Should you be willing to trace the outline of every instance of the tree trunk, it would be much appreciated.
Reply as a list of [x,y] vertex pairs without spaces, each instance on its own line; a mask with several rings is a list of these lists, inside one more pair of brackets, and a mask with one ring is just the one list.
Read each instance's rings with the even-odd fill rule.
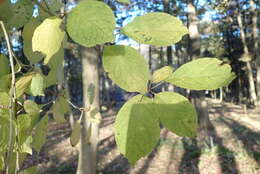
[[[208,113],[207,102],[205,99],[205,95],[204,91],[191,91],[191,94],[192,100],[196,108],[198,115],[199,132],[198,133],[198,142],[201,144],[197,144],[201,147],[203,147],[207,144],[208,146],[210,143],[209,128],[210,130],[210,121]],[[198,29],[198,19],[196,13],[196,8],[195,8],[193,0],[188,0],[187,4],[188,8],[187,7],[188,13],[188,20],[189,38],[188,51],[190,59],[193,60],[197,58],[200,54],[200,35]]]
[[257,30],[257,14],[256,5],[254,1],[255,0],[250,0],[250,9],[252,17],[252,32],[254,44],[254,55],[256,60],[257,70],[257,102],[257,103],[255,104],[260,105],[260,63],[259,42]]
[[[173,62],[172,51],[172,46],[167,46],[167,64],[172,66]],[[171,14],[170,9],[169,0],[165,0],[163,1],[164,7],[164,12],[170,14]]]
[[[90,122],[89,115],[88,113],[84,113],[82,118],[81,139],[79,154],[79,158],[78,165],[77,174],[96,174],[97,156],[97,150],[98,138],[99,124],[94,122]],[[99,76],[98,65],[99,53],[99,49],[96,47],[89,48],[81,47],[81,52],[83,71],[82,76],[83,81],[84,107],[86,108],[90,106],[89,100],[87,94],[88,88],[91,84],[95,86],[93,105],[90,105],[99,109]],[[89,136],[90,134],[90,138],[88,138]]]
[[[249,93],[251,102],[255,105],[257,100],[255,86],[253,76],[251,64],[249,59],[246,63],[246,65],[248,72],[247,72],[249,84]],[[240,11],[238,9],[237,19],[240,30],[240,34],[243,45],[244,56],[250,56],[248,47],[246,43],[246,38],[244,28]]]

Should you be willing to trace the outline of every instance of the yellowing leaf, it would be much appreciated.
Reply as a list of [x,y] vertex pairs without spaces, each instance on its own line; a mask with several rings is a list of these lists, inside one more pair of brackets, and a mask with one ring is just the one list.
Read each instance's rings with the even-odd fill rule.
[[155,109],[158,116],[162,124],[168,129],[174,133],[180,136],[193,137],[195,137],[197,133],[197,115],[195,109],[192,104],[188,101],[188,99],[181,95],[173,92],[162,92],[160,93],[155,95]]
[[65,34],[65,33],[61,28],[62,19],[61,19],[57,17],[52,17],[45,19],[42,24],[41,24],[35,29],[32,40],[32,47],[33,51],[38,51],[42,53],[46,56],[43,63],[47,64],[50,60],[53,55],[59,50],[62,45],[62,42],[64,38]]
[[77,145],[80,139],[80,134],[81,136],[80,129],[81,131],[81,126],[78,120],[74,122],[72,132],[70,138],[70,142],[73,147]]
[[160,129],[158,121],[158,118],[154,109],[154,105],[152,102],[152,100],[144,96],[137,95],[126,102],[120,110],[117,115],[115,125],[115,137],[118,148],[120,152],[126,157],[127,157],[130,163],[134,164],[137,160],[151,152],[155,146],[159,138],[160,133]]
[[20,152],[21,153],[26,153],[32,155],[32,149],[31,145],[33,141],[32,136],[27,136],[25,142],[21,145]]
[[153,13],[144,14],[146,15],[136,17],[133,21],[125,26],[122,30],[123,33],[132,38],[136,41],[140,43],[153,45],[160,46],[165,46],[172,45],[180,41],[182,37],[183,36],[188,33],[188,30],[182,23],[179,19],[166,13],[158,12],[151,12]]
[[40,24],[39,20],[33,18],[24,26],[22,34],[23,40],[23,51],[28,60],[32,63],[36,63],[40,61],[43,57],[39,52],[33,52],[32,47],[32,39],[34,31]]
[[31,82],[33,75],[34,74],[29,74],[22,76],[16,83],[16,97],[19,98],[26,90],[29,86]]
[[152,81],[153,83],[157,83],[163,81],[169,77],[172,73],[173,72],[173,68],[170,66],[166,66],[164,67],[163,67],[157,70],[153,73]]
[[150,78],[150,74],[149,72],[148,65],[143,56],[140,55],[138,51],[131,47],[127,46],[106,46],[104,50],[103,57],[103,66],[106,72],[108,72],[108,76],[120,87],[125,90],[131,92],[139,92],[143,94],[147,93],[147,85]]
[[67,24],[67,29],[70,36],[74,41],[84,46],[89,47],[108,42],[113,42],[114,40],[113,32],[115,27],[115,18],[112,11],[109,6],[102,2],[95,1],[91,1],[87,0],[88,1],[81,1],[71,12],[68,17]]
[[226,86],[235,78],[235,75],[232,71],[231,73],[231,69],[230,65],[226,64],[222,65],[222,61],[216,58],[201,58],[187,63],[183,65],[174,72],[166,81],[173,84],[174,85],[184,88],[196,90],[212,90],[217,89],[221,87]]

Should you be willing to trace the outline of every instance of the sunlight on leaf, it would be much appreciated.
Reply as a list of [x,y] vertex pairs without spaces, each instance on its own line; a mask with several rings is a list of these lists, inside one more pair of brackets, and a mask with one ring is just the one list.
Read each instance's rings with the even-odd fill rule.
[[166,81],[180,87],[195,90],[212,90],[217,89],[221,87],[226,86],[236,77],[234,73],[232,71],[231,66],[227,64],[221,65],[222,61],[216,58],[201,58],[187,63],[178,68]]
[[115,123],[115,137],[118,148],[120,152],[126,157],[127,157],[130,163],[133,164],[142,157],[143,157],[152,151],[159,139],[160,129],[158,121],[158,117],[156,115],[152,101],[152,100],[144,96],[137,95],[126,102],[120,110],[117,115]]
[[125,26],[122,30],[123,33],[136,41],[140,43],[153,45],[158,46],[167,46],[172,45],[180,41],[185,34],[188,34],[188,29],[183,25],[182,21],[177,18],[166,13],[158,12],[151,12],[153,13],[144,14],[146,15],[136,17],[133,21]]
[[67,29],[70,36],[74,41],[84,46],[89,47],[108,42],[114,42],[114,37],[113,32],[115,28],[115,18],[113,13],[109,6],[102,2],[94,1],[81,1],[70,13],[68,16],[67,25]]

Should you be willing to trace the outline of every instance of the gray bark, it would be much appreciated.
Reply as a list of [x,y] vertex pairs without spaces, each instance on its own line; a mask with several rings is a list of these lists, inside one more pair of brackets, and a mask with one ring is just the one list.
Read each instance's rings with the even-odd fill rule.
[[257,29],[257,16],[258,18],[256,7],[255,7],[256,5],[254,1],[255,0],[250,0],[250,9],[252,17],[252,32],[254,43],[254,55],[256,60],[257,70],[257,93],[257,105],[260,105],[260,58],[259,41],[260,41],[258,36]]
[[[197,139],[198,139],[199,144],[197,144],[201,147],[204,147],[205,145],[209,145],[211,140],[209,131],[210,127],[210,122],[208,112],[207,102],[205,99],[205,95],[204,91],[192,91],[191,94],[192,99],[195,106],[198,114],[198,118],[199,130]],[[194,4],[193,0],[188,0],[187,4],[188,6],[187,11],[188,9],[188,22],[189,36],[189,40],[188,51],[190,59],[193,60],[197,58],[200,54],[200,35],[198,29],[198,20],[196,12],[196,8]]]
[[[90,122],[89,115],[88,113],[85,113],[82,118],[81,139],[80,143],[79,158],[78,165],[77,174],[96,174],[97,158],[97,149],[98,139],[99,125],[98,123]],[[92,84],[95,86],[95,94],[94,101],[92,106],[99,109],[99,76],[98,65],[99,51],[97,47],[87,48],[81,46],[81,51],[83,71],[82,75],[83,81],[84,107],[86,108],[90,105],[87,93],[89,85]],[[86,138],[89,136],[90,134],[90,138]]]
[[[252,62],[248,61],[247,60],[246,65],[248,72],[247,72],[249,84],[249,89],[250,99],[253,104],[256,104],[257,100],[256,92],[255,87],[253,75],[251,63]],[[240,11],[238,11],[237,18],[238,23],[240,30],[240,34],[243,45],[244,56],[250,56],[248,47],[246,42],[246,38],[244,28]]]

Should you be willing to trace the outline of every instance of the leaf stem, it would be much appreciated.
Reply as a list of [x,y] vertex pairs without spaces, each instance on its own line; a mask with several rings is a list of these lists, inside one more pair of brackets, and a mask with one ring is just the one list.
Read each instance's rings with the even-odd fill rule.
[[[15,117],[16,98],[15,79],[15,73],[14,60],[12,52],[12,50],[9,37],[5,27],[4,22],[0,20],[0,24],[4,34],[5,39],[7,43],[7,44],[9,59],[11,67],[11,75],[12,79],[11,80],[10,97],[11,97],[9,101],[9,133],[8,148],[5,167],[5,170],[8,174],[9,168],[9,166],[8,165],[11,159],[12,154],[13,150],[13,124],[12,122],[14,117]],[[15,174],[17,173],[17,170],[15,170]]]

